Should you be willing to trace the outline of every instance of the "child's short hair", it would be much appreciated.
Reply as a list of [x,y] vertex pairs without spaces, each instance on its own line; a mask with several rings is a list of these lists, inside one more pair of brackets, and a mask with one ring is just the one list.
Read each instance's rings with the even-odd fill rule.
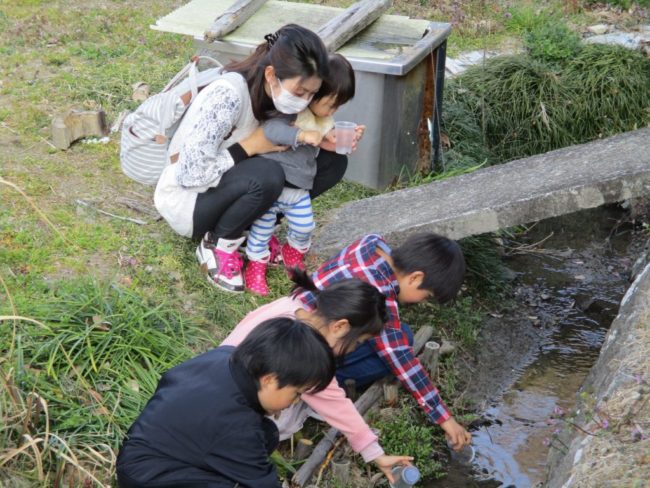
[[354,71],[351,65],[345,57],[339,54],[331,54],[329,57],[329,74],[322,82],[321,86],[314,99],[318,100],[327,96],[335,96],[335,102],[337,107],[344,104],[354,97],[355,93],[355,76]]
[[288,386],[309,388],[313,393],[324,390],[331,381],[335,373],[335,362],[332,349],[321,334],[306,324],[294,319],[282,317],[265,320],[249,334],[233,353],[232,360],[240,364],[257,382],[263,375],[274,374],[277,378],[279,389]]
[[411,236],[401,245],[393,250],[391,257],[398,271],[405,274],[409,274],[416,271],[424,272],[424,277],[420,289],[431,290],[439,303],[445,303],[453,299],[457,294],[462,284],[466,268],[464,257],[461,249],[457,242],[448,238],[432,233],[419,233]]

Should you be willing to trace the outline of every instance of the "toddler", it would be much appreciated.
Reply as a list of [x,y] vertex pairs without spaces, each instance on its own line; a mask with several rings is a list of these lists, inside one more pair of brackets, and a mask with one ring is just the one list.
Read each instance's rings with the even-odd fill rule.
[[285,172],[285,187],[278,199],[271,208],[251,225],[246,247],[248,262],[244,276],[245,288],[258,295],[266,296],[270,291],[265,277],[271,254],[270,246],[278,241],[271,242],[278,214],[283,213],[288,221],[287,242],[278,250],[287,270],[294,268],[304,269],[303,259],[311,244],[311,236],[315,226],[313,218],[310,194],[317,168],[316,159],[321,143],[333,143],[334,112],[354,96],[355,88],[354,72],[349,62],[338,53],[329,56],[329,76],[323,82],[319,91],[306,109],[296,115],[281,115],[266,122],[264,128],[265,137],[275,144],[291,146],[289,150],[282,152],[266,153],[264,157],[278,161]]

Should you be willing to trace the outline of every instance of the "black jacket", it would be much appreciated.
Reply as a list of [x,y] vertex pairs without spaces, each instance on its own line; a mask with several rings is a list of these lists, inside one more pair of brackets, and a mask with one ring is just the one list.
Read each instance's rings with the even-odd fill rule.
[[264,411],[259,403],[254,379],[242,368],[230,360],[234,347],[222,346],[178,365],[163,375],[155,393],[130,429],[118,455],[117,464],[118,480],[121,488],[180,487],[195,488],[277,488],[281,486],[274,466],[267,457],[278,445],[278,432],[274,423],[264,416]]

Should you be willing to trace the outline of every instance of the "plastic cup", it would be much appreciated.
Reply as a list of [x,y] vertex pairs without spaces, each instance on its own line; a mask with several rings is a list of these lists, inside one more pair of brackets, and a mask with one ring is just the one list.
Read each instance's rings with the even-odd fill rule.
[[350,154],[352,151],[352,147],[356,134],[355,130],[357,126],[355,122],[337,121],[335,125],[336,149],[336,153],[341,154]]
[[448,446],[450,450],[452,460],[458,463],[467,465],[472,463],[475,457],[475,448],[471,445],[467,445],[463,447],[460,451],[455,451],[452,444],[448,442]]

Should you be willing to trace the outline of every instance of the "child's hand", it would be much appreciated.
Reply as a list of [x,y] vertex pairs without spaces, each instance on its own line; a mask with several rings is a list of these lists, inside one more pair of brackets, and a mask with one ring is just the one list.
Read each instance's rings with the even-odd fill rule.
[[298,142],[304,144],[308,144],[314,146],[319,146],[323,138],[322,138],[321,134],[317,131],[303,131],[301,130],[298,135]]
[[392,474],[392,468],[396,465],[411,465],[411,462],[414,458],[410,456],[397,456],[383,455],[373,460],[373,461],[377,466],[384,474],[390,483],[392,484],[395,482],[394,478]]
[[450,443],[452,444],[455,451],[460,451],[465,446],[470,444],[472,438],[470,433],[466,431],[464,427],[457,423],[452,417],[441,424],[442,429],[445,431],[445,436]]
[[365,133],[366,127],[365,125],[357,125],[355,129],[355,137],[353,141],[352,148],[353,153],[357,148],[357,145]]

